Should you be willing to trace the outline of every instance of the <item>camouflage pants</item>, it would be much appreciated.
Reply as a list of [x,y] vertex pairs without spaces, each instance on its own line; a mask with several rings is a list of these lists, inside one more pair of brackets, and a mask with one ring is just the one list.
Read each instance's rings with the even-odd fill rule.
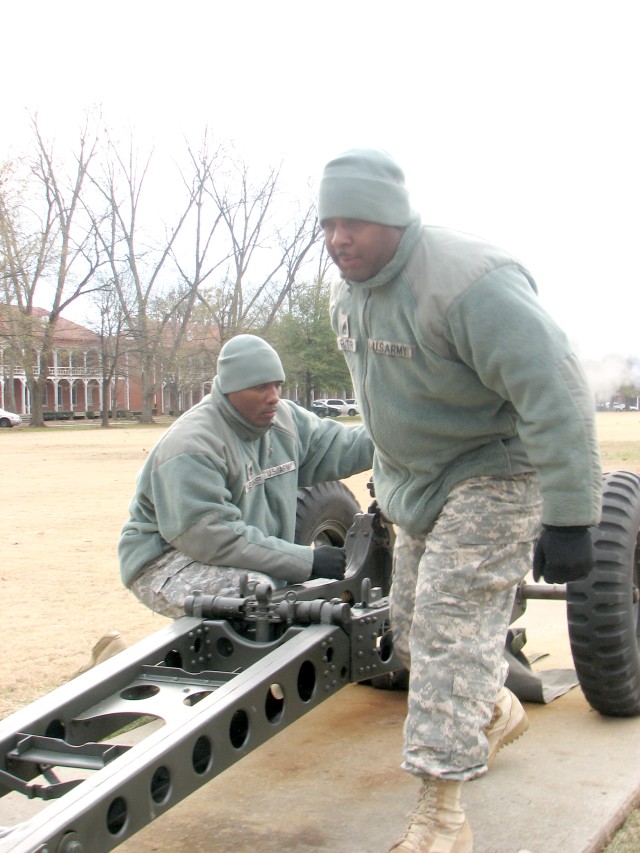
[[508,675],[503,650],[517,585],[531,568],[533,542],[540,528],[541,503],[536,475],[525,474],[505,478],[483,477],[468,480],[454,487],[436,522],[426,536],[412,536],[399,529],[394,552],[394,574],[391,595],[391,619],[395,649],[410,672],[408,707],[404,736],[403,769],[420,776],[427,775],[465,781],[486,772],[488,745],[482,730],[490,721],[497,695]]
[[265,574],[226,567],[218,567],[196,561],[175,550],[170,550],[147,565],[129,588],[141,602],[153,611],[171,618],[178,618],[184,615],[184,601],[193,590],[198,590],[205,594],[234,596],[239,594],[241,575],[245,574],[250,582],[264,582],[276,587],[274,579]]

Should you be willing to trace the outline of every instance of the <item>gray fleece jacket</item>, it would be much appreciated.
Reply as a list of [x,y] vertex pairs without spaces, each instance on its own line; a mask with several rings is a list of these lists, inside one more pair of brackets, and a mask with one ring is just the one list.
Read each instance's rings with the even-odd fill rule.
[[376,494],[387,517],[414,535],[428,532],[454,484],[471,477],[538,471],[543,499],[543,523],[565,526],[597,524],[601,512],[601,472],[592,392],[565,335],[540,305],[533,279],[520,264],[504,252],[474,237],[435,227],[423,227],[417,218],[405,231],[394,258],[375,277],[364,282],[338,281],[332,291],[331,318],[351,373],[365,423],[375,445],[374,476]]
[[138,476],[136,490],[129,508],[130,517],[123,528],[118,547],[122,580],[128,587],[146,565],[171,547],[203,563],[262,572],[282,581],[301,582],[311,577],[312,548],[294,544],[298,487],[339,479],[371,469],[373,448],[364,426],[351,428],[327,418],[323,420],[289,401],[280,401],[273,424],[267,429],[255,428],[234,409],[219,390],[216,377],[212,393],[178,419],[154,447]]

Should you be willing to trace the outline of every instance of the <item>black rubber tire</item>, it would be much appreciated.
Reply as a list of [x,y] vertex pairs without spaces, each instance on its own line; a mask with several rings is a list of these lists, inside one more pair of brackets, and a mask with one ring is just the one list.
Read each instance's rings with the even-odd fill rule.
[[11,424],[9,420],[5,418],[1,418],[3,419],[0,419],[0,428],[10,428]]
[[356,514],[361,512],[361,508],[351,491],[341,482],[331,481],[300,489],[297,503],[295,543],[306,545],[329,545],[339,547],[344,546],[347,532],[352,525]]
[[626,717],[640,715],[640,612],[639,608],[640,556],[639,530],[640,526],[640,476],[629,472],[612,472],[604,476],[601,524],[592,530],[597,564],[587,578],[567,585],[567,613],[570,643],[578,680],[589,704],[603,715]]

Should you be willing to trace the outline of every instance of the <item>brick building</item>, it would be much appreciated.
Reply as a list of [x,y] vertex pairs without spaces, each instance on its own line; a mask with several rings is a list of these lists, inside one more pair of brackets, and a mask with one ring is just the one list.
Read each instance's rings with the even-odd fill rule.
[[[103,407],[123,413],[139,413],[142,408],[142,386],[139,363],[135,353],[125,347],[118,359],[117,371],[104,390],[103,369],[103,343],[98,335],[87,328],[61,317],[56,321],[50,355],[45,358],[37,338],[43,339],[44,330],[38,334],[38,321],[42,324],[48,322],[49,312],[35,308],[32,315],[33,363],[37,376],[46,371],[46,383],[43,400],[44,419],[91,418],[99,417]],[[161,358],[154,367],[154,412],[172,414],[188,409],[210,390],[215,358],[220,346],[212,329],[187,330],[181,374],[177,377],[175,369],[165,374]],[[0,407],[28,416],[31,411],[31,392],[25,367],[17,356],[5,323],[0,331]]]

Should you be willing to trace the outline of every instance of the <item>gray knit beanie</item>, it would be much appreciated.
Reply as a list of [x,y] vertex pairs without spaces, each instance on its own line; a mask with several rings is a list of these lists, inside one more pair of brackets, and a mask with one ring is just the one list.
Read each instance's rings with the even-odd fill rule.
[[354,148],[332,160],[325,167],[319,189],[318,216],[320,222],[329,218],[349,218],[393,226],[406,227],[416,216],[411,209],[403,172],[387,152],[380,149]]
[[217,376],[221,393],[226,394],[269,382],[284,381],[285,375],[280,358],[275,350],[264,340],[256,336],[248,334],[241,334],[229,340],[221,349],[217,365]]

